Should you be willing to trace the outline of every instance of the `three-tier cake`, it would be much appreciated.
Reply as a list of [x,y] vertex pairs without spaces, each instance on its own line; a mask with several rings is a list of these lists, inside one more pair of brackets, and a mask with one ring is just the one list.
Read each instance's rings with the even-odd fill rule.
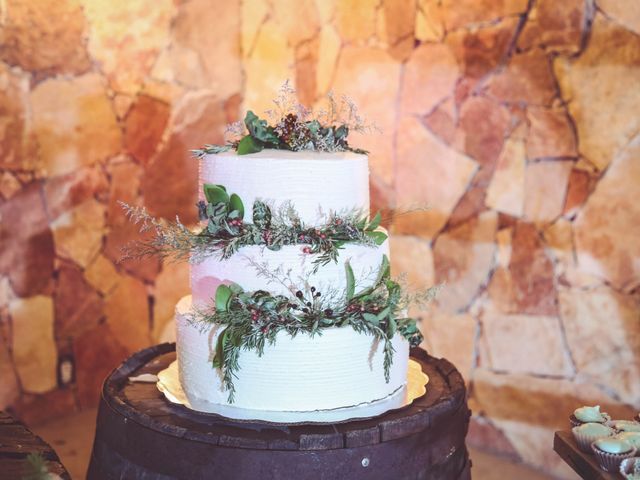
[[[392,339],[393,359],[387,382],[385,378],[383,344],[376,337],[357,332],[348,325],[322,329],[318,335],[299,334],[292,338],[285,330],[278,333],[274,344],[266,346],[261,357],[254,351],[240,352],[233,405],[240,408],[277,411],[314,411],[361,405],[393,395],[402,395],[407,376],[409,342],[397,331]],[[207,308],[214,300],[216,289],[220,284],[236,283],[246,291],[262,290],[281,295],[293,294],[286,286],[258,275],[252,265],[260,264],[272,269],[286,270],[290,278],[301,279],[321,294],[326,291],[342,293],[346,290],[345,262],[349,262],[360,290],[374,285],[378,268],[389,254],[388,240],[379,245],[346,243],[340,251],[336,262],[330,262],[313,272],[312,255],[304,253],[304,244],[284,245],[278,250],[271,250],[262,245],[242,247],[228,259],[210,257],[191,266],[191,295],[183,298],[176,308],[178,363],[182,388],[191,401],[202,400],[222,404],[230,403],[220,370],[211,367],[222,326],[213,324],[206,328],[192,320],[194,307]],[[248,205],[253,205],[255,199],[267,199],[275,204],[290,202],[306,225],[321,225],[327,214],[354,208],[369,214],[368,157],[355,153],[293,152],[267,149],[250,155],[238,155],[234,152],[205,155],[200,160],[200,184],[218,184],[235,193]],[[251,219],[253,211],[244,213]]]

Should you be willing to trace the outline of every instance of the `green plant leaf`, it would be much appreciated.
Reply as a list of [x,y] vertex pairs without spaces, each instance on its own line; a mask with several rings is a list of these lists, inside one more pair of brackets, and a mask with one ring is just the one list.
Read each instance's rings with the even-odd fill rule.
[[363,314],[363,318],[368,322],[374,325],[379,325],[380,321],[376,315],[371,313],[366,312],[364,313]]
[[390,309],[391,308],[387,307],[385,308],[377,314],[377,318],[381,321],[385,319],[389,314],[390,313]]
[[381,218],[381,213],[378,211],[365,230],[369,231],[373,231],[380,225],[382,217]]
[[226,204],[229,202],[229,196],[223,186],[212,184],[204,184],[203,187],[204,194],[207,201],[213,205],[216,205],[221,203]]
[[365,231],[365,234],[372,239],[376,244],[377,245],[382,245],[386,240],[388,237],[386,233],[382,231]]
[[346,284],[346,296],[348,302],[354,297],[355,291],[355,278],[353,270],[349,262],[345,262]]
[[395,320],[391,317],[390,317],[388,321],[387,332],[388,338],[392,339],[395,334],[397,329],[397,325]]
[[224,352],[225,346],[227,342],[227,328],[220,332],[217,338],[215,355],[212,362],[213,368],[217,368],[222,369],[224,365]]
[[272,216],[270,207],[265,203],[259,200],[255,200],[253,206],[253,224],[262,229],[266,229],[270,227]]
[[216,310],[220,312],[227,312],[230,301],[234,293],[230,287],[226,285],[222,284],[218,286],[216,291],[215,298]]
[[378,276],[376,281],[376,285],[381,283],[385,280],[390,276],[390,265],[388,257],[384,255],[380,266],[378,272]]
[[241,198],[235,193],[230,196],[229,201],[229,209],[232,211],[237,211],[238,213],[238,218],[243,219],[244,217],[244,206]]
[[236,151],[238,155],[244,155],[259,152],[265,148],[261,142],[250,135],[246,135],[246,136],[242,138],[238,144]]
[[244,292],[243,288],[238,284],[234,282],[231,282],[228,286],[233,293],[235,294],[239,294],[243,292]]
[[273,127],[269,126],[266,120],[261,119],[251,111],[249,110],[245,117],[245,124],[250,134],[254,139],[267,145],[276,147],[280,144],[280,140]]
[[342,125],[336,129],[335,130],[334,137],[335,135],[336,140],[340,140],[344,139],[348,136],[349,130],[347,126],[346,125]]

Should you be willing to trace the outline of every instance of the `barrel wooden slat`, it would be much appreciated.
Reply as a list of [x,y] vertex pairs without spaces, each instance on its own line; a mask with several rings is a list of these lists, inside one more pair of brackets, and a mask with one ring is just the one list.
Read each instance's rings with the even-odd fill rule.
[[33,433],[23,424],[13,418],[5,412],[0,412],[0,478],[4,480],[23,479],[28,470],[27,456],[32,453],[37,453],[41,455],[49,472],[57,475],[66,480],[71,479],[54,450],[41,438]]
[[255,479],[331,479],[335,478],[372,479],[468,479],[470,465],[464,441],[470,414],[465,401],[466,393],[462,377],[450,362],[428,356],[424,351],[416,349],[411,352],[430,378],[426,394],[407,407],[372,418],[334,424],[290,425],[236,421],[216,415],[197,412],[169,403],[153,384],[129,382],[128,377],[145,373],[156,374],[175,359],[174,344],[164,344],[136,353],[105,380],[88,478],[97,480],[122,478]]

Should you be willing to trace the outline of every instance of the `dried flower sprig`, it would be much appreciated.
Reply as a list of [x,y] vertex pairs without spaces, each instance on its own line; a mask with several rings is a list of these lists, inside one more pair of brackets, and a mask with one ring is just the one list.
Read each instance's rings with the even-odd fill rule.
[[222,330],[218,334],[213,367],[221,369],[223,384],[228,393],[228,401],[233,404],[235,391],[234,381],[239,371],[239,357],[242,350],[254,350],[261,356],[267,344],[274,345],[279,332],[285,332],[294,337],[299,334],[320,335],[324,329],[332,327],[350,327],[359,333],[371,335],[383,343],[383,363],[385,379],[389,382],[394,350],[391,341],[397,332],[415,346],[420,344],[422,336],[414,319],[406,317],[404,313],[411,302],[426,303],[435,297],[438,287],[433,287],[417,294],[406,294],[398,282],[391,278],[388,258],[384,256],[372,285],[356,293],[356,284],[353,270],[349,263],[345,262],[346,287],[344,291],[330,290],[321,292],[305,278],[296,288],[288,273],[253,262],[258,274],[286,286],[291,295],[275,295],[263,290],[245,292],[238,284],[220,285],[215,292],[215,304],[207,308],[194,310],[189,318],[194,323],[204,328],[212,324],[219,325]]
[[371,246],[381,245],[387,238],[387,234],[378,228],[382,218],[379,213],[371,219],[361,210],[355,209],[329,213],[324,223],[315,227],[306,226],[291,204],[286,203],[275,209],[264,201],[254,200],[252,222],[244,221],[245,208],[238,194],[228,194],[223,185],[204,184],[205,201],[199,201],[198,206],[200,219],[207,225],[199,231],[192,231],[180,222],[179,218],[170,222],[152,217],[144,208],[121,204],[130,220],[139,225],[141,233],[151,233],[146,237],[125,246],[123,260],[134,259],[152,255],[197,263],[210,256],[217,255],[222,259],[228,259],[243,246],[260,245],[272,250],[278,250],[287,245],[304,245],[300,253],[314,255],[314,270],[338,259],[339,252],[347,242]]
[[366,122],[351,99],[345,96],[337,100],[331,91],[327,95],[327,107],[316,112],[306,108],[297,101],[295,89],[287,81],[281,88],[278,96],[273,100],[274,108],[266,112],[271,123],[259,117],[251,110],[246,113],[244,124],[236,122],[228,126],[225,133],[225,145],[206,145],[200,149],[192,150],[193,155],[200,158],[208,154],[215,154],[235,149],[239,155],[255,153],[267,148],[300,151],[304,150],[330,152],[352,151],[358,153],[367,153],[364,150],[352,147],[347,140],[349,132],[370,133],[378,130],[375,126]]

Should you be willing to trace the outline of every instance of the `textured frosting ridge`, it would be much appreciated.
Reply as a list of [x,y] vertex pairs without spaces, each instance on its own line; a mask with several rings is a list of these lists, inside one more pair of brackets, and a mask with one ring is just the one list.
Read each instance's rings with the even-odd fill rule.
[[224,185],[230,193],[237,193],[244,203],[247,214],[251,219],[253,202],[257,199],[273,202],[276,207],[286,202],[291,202],[304,222],[312,226],[317,224],[322,218],[321,212],[338,211],[354,208],[359,208],[368,213],[369,207],[368,160],[366,156],[349,152],[334,153],[312,152],[293,152],[266,149],[258,153],[239,156],[233,152],[209,155],[200,160],[199,169],[200,184],[211,183]]
[[[285,332],[279,333],[274,346],[266,346],[262,358],[255,351],[243,351],[240,356],[238,378],[234,380],[236,399],[232,405],[240,408],[277,411],[309,411],[330,409],[358,405],[387,397],[405,385],[407,376],[409,343],[398,333],[391,341],[395,352],[390,374],[390,382],[386,383],[384,376],[382,343],[376,342],[374,337],[355,332],[351,327],[334,327],[323,330],[322,334],[312,338],[304,333],[292,338]],[[215,326],[204,328],[189,321],[189,313],[192,307],[191,296],[186,296],[179,302],[176,309],[178,362],[181,382],[186,395],[191,401],[198,399],[229,406],[226,392],[223,388],[219,371],[212,368],[211,361],[220,329]]]
[[389,256],[389,246],[387,240],[381,246],[370,246],[355,244],[346,244],[339,254],[338,261],[320,267],[316,273],[312,273],[313,267],[313,256],[303,253],[300,245],[285,246],[276,252],[261,246],[251,246],[243,247],[229,259],[221,260],[211,257],[198,264],[191,265],[191,286],[194,302],[198,305],[210,304],[218,285],[234,282],[243,287],[246,291],[267,290],[273,293],[286,295],[290,293],[284,285],[271,282],[258,275],[251,262],[268,265],[269,270],[280,269],[288,274],[301,287],[306,279],[322,292],[330,288],[336,292],[342,293],[346,287],[345,262],[349,261],[354,271],[358,289],[365,288],[373,284],[384,255]]

